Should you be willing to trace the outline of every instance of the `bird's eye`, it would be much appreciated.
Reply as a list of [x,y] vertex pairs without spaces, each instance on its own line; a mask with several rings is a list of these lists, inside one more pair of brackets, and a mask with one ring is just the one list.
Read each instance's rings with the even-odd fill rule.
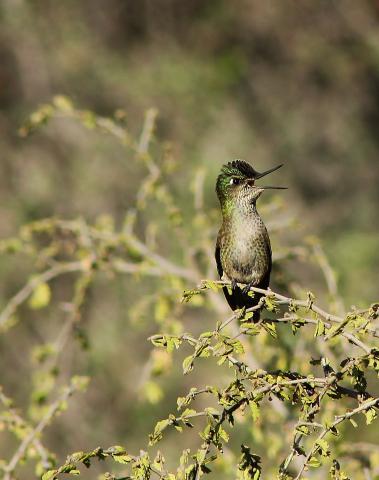
[[239,179],[235,177],[233,177],[232,179],[231,177],[229,184],[232,185],[236,185],[240,184],[240,179]]

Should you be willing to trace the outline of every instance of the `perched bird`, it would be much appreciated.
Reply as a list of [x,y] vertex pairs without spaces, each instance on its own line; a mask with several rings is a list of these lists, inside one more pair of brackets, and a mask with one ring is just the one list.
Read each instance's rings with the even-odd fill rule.
[[[255,293],[253,298],[248,294],[251,286],[266,289],[269,285],[272,262],[272,254],[269,236],[266,228],[256,208],[256,201],[266,189],[281,189],[286,187],[260,187],[255,185],[256,180],[280,168],[282,165],[272,168],[262,173],[257,172],[250,164],[241,160],[235,160],[223,166],[217,179],[216,192],[220,202],[222,214],[222,225],[218,234],[215,252],[217,267],[220,278],[231,282],[231,293],[226,286],[222,289],[232,311],[244,307],[249,308],[257,305],[261,295]],[[259,319],[259,312],[255,312],[254,319]],[[237,283],[247,285],[241,289]]]

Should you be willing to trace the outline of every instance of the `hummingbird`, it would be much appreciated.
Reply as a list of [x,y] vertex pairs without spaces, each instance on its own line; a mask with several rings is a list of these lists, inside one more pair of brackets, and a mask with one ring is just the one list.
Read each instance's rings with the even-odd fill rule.
[[[270,240],[267,230],[257,210],[256,203],[258,199],[265,190],[272,189],[285,189],[286,187],[259,186],[255,185],[255,181],[280,168],[283,164],[279,165],[261,173],[257,172],[250,164],[242,160],[234,160],[223,166],[216,182],[216,192],[220,202],[222,217],[222,224],[218,234],[215,251],[215,258],[220,279],[231,281],[231,291],[227,286],[223,287],[224,294],[228,303],[232,310],[252,307],[257,305],[262,295],[255,293],[253,297],[249,294],[251,286],[267,289],[269,285],[272,262],[272,254]],[[259,320],[259,311],[255,311],[253,319]],[[242,289],[237,284],[245,285]]]

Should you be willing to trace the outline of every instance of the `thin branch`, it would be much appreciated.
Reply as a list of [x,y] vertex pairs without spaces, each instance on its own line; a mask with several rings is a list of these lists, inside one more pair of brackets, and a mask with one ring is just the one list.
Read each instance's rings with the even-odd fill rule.
[[[15,409],[9,407],[10,399],[4,395],[0,386],[0,400],[15,423],[20,426],[24,429],[31,429],[30,425],[17,413]],[[49,460],[49,453],[47,449],[46,449],[38,438],[34,438],[32,442],[41,459],[43,465],[46,469],[51,467],[51,463]]]
[[11,298],[3,310],[0,315],[0,329],[4,326],[9,319],[15,312],[20,305],[28,299],[28,298],[33,292],[37,286],[63,274],[77,272],[86,270],[87,266],[82,262],[71,262],[69,263],[55,264],[53,267],[38,275],[32,277],[16,295]]
[[11,480],[13,472],[22,458],[24,457],[28,448],[43,431],[47,427],[51,420],[62,408],[62,404],[68,400],[68,399],[78,388],[73,381],[71,385],[65,388],[61,396],[54,402],[52,404],[36,426],[23,440],[9,462],[5,467],[2,467],[5,472],[4,480]]
[[[299,300],[288,297],[268,289],[263,289],[255,287],[250,287],[250,291],[261,293],[267,297],[271,297],[277,300],[278,305],[287,305],[292,308],[296,307],[300,308],[304,308],[312,311],[321,317],[326,321],[325,324],[329,329],[331,325],[327,322],[339,323],[340,324],[344,322],[344,318],[327,312],[313,302],[313,300]],[[362,349],[368,354],[373,350],[373,347],[367,345],[356,337],[356,336],[348,332],[342,330],[341,334],[351,342]],[[230,285],[230,282],[221,280],[213,282],[216,284],[223,285]],[[308,319],[308,323],[318,323],[314,320]],[[247,309],[247,312],[254,311],[255,307],[250,308],[252,309]]]
[[315,454],[318,448],[317,446],[320,440],[322,440],[328,433],[342,422],[348,419],[357,414],[368,410],[368,409],[379,405],[379,398],[375,398],[361,404],[361,405],[354,409],[342,415],[336,417],[332,424],[327,427],[325,427],[314,442],[311,448],[306,456],[304,461],[295,479],[295,480],[299,480],[313,454]]

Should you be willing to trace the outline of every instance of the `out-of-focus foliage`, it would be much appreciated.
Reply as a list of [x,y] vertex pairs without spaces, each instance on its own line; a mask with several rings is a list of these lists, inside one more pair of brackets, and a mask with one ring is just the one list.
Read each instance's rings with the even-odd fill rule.
[[[111,216],[99,216],[93,224],[83,219],[45,218],[23,226],[18,236],[5,239],[0,244],[1,254],[29,260],[34,272],[24,286],[8,300],[0,315],[0,328],[5,338],[18,327],[24,308],[39,312],[50,309],[50,323],[38,332],[43,339],[31,349],[34,362],[27,419],[20,415],[8,397],[2,393],[1,427],[18,438],[18,445],[8,461],[6,453],[0,465],[6,480],[13,480],[22,465],[35,464],[36,474],[47,480],[66,474],[81,475],[81,466],[92,468],[93,460],[113,459],[119,466],[103,473],[103,479],[129,478],[148,479],[155,476],[167,480],[196,480],[207,474],[258,480],[263,475],[287,480],[304,478],[311,467],[324,478],[328,470],[332,479],[365,478],[379,473],[379,459],[374,438],[369,442],[371,424],[376,420],[379,398],[374,380],[379,375],[378,320],[379,303],[366,308],[346,310],[338,291],[335,276],[318,241],[314,238],[295,246],[285,246],[285,232],[291,221],[274,222],[284,209],[273,202],[262,209],[272,217],[271,233],[282,237],[281,247],[275,250],[275,262],[281,266],[281,284],[293,297],[267,290],[256,308],[238,311],[225,319],[225,303],[218,292],[226,282],[211,280],[213,267],[214,212],[204,209],[204,169],[195,170],[192,186],[192,205],[186,206],[192,222],[185,221],[185,212],[179,208],[171,189],[170,175],[175,175],[175,159],[167,148],[154,141],[156,109],[147,110],[139,138],[134,138],[120,120],[99,116],[90,111],[76,109],[68,98],[56,95],[51,104],[42,105],[19,132],[26,137],[52,121],[71,121],[101,135],[114,137],[122,146],[126,156],[147,171],[136,190],[135,201],[128,209],[123,224],[118,228]],[[56,416],[67,408],[67,400],[77,390],[87,388],[88,378],[79,375],[77,357],[82,362],[89,348],[95,356],[102,350],[100,345],[90,346],[89,334],[97,323],[85,327],[83,314],[99,296],[106,296],[104,285],[116,285],[115,276],[129,276],[135,289],[129,315],[128,334],[138,323],[146,333],[151,329],[161,331],[150,336],[153,346],[158,348],[145,357],[138,378],[129,384],[140,391],[137,403],[149,402],[161,414],[167,408],[167,416],[150,426],[149,440],[127,448],[118,445],[74,451],[60,467],[53,452],[41,441],[41,435]],[[320,308],[311,294],[284,273],[300,261],[315,263],[324,279],[329,296],[329,311]],[[162,403],[166,395],[161,380],[180,374],[177,367],[180,351],[183,374],[190,374],[185,394],[177,382],[170,384],[176,395],[176,414],[170,402]],[[119,365],[109,364],[117,376],[129,380],[127,362],[138,360],[136,348],[120,351]],[[75,433],[93,412],[83,406],[78,410],[73,435],[64,442],[76,450]],[[100,318],[101,340],[106,343],[104,324],[113,320],[105,309]],[[364,435],[365,443],[350,438],[348,421]],[[111,407],[109,417],[120,423],[125,419]],[[64,358],[67,350],[72,356],[74,339],[81,350],[70,359]],[[90,439],[99,443],[104,437],[95,427]],[[56,300],[61,304],[62,315],[58,326],[54,320],[57,310]],[[165,441],[171,430],[184,437],[179,444],[171,434],[171,441]],[[262,309],[260,322],[252,322],[253,312]],[[159,442],[166,455],[155,449]],[[63,381],[70,384],[60,393]],[[62,427],[55,423],[58,438]],[[305,300],[296,300],[295,295],[303,295]]]
[[[272,289],[288,297],[307,298],[307,289],[317,293],[317,304],[342,319],[378,300],[379,237],[377,224],[379,167],[377,134],[379,118],[379,7],[375,0],[324,2],[281,0],[266,1],[92,0],[53,2],[46,0],[3,0],[0,4],[0,232],[1,244],[0,267],[1,363],[0,456],[18,478],[30,478],[36,464],[38,473],[63,463],[67,453],[80,449],[96,458],[123,456],[124,448],[107,446],[121,445],[138,457],[157,421],[175,413],[177,395],[185,397],[193,386],[225,389],[233,379],[233,369],[209,359],[195,359],[193,372],[183,377],[177,365],[194,352],[185,341],[173,353],[149,345],[146,338],[154,334],[180,336],[187,332],[195,341],[203,331],[213,332],[229,314],[218,290],[194,295],[188,304],[179,303],[183,290],[196,290],[201,279],[214,279],[213,247],[220,219],[213,183],[221,165],[235,157],[245,158],[260,170],[285,161],[285,166],[271,181],[291,188],[280,196],[261,199],[260,210],[272,236],[275,259]],[[343,358],[361,356],[341,332],[329,339],[325,321],[314,326],[319,335],[314,338],[312,324],[277,322],[277,339],[272,339],[273,327],[266,321],[252,339],[240,334],[246,354],[239,354],[252,370],[259,367],[267,372],[296,371],[302,375],[329,375],[319,366],[309,364],[310,357],[328,359],[336,373]],[[211,467],[218,478],[235,476],[237,463],[247,467],[260,456],[265,479],[287,455],[299,409],[275,400],[262,403],[258,420],[237,414],[225,454]],[[342,470],[357,478],[377,475],[377,442],[374,427],[359,424],[359,429],[341,424],[343,436],[328,444],[341,465],[326,462],[338,478]],[[189,464],[199,445],[200,419],[180,436],[169,425],[160,444],[169,471],[178,466],[178,452],[190,447]],[[338,415],[358,406],[356,401],[326,399],[325,406]],[[92,462],[88,478],[113,467],[113,462]],[[225,327],[228,335],[237,336],[244,323],[233,321]],[[368,392],[378,396],[376,376],[368,374]],[[211,405],[199,395],[193,408],[199,413]],[[306,474],[312,478],[325,478],[325,470],[313,469]],[[75,393],[84,387],[86,377],[92,377],[86,393]],[[63,416],[67,393],[75,394]],[[352,334],[355,318],[342,325]],[[154,447],[148,450],[151,460],[157,455]],[[299,468],[296,455],[291,468]],[[353,334],[370,336],[369,330]],[[300,328],[294,338],[290,330]]]

